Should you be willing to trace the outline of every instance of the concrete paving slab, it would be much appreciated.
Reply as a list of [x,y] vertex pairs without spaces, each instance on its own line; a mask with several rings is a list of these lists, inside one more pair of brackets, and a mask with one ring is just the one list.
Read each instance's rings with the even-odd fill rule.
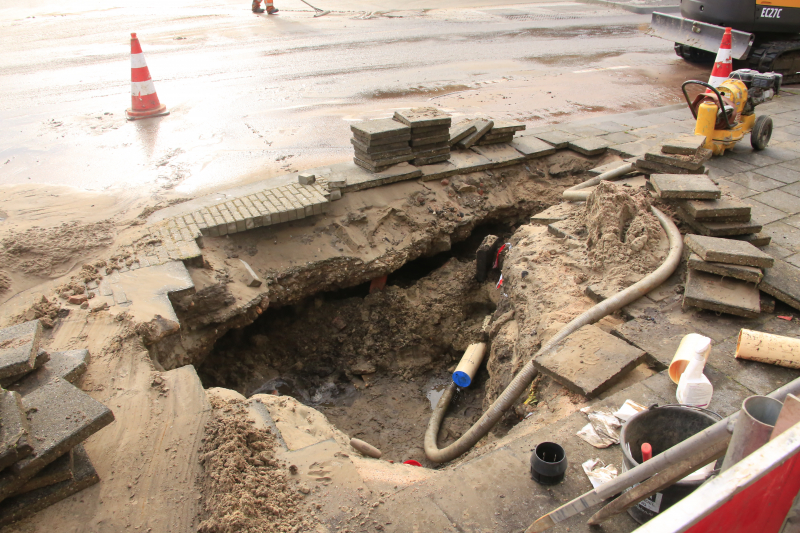
[[358,136],[371,140],[404,136],[411,133],[409,125],[391,119],[377,119],[373,120],[369,120],[350,125],[351,131]]
[[444,179],[460,173],[459,169],[448,159],[448,160],[438,163],[427,165],[420,167],[422,175],[419,179],[424,182]]
[[724,263],[703,261],[697,254],[692,253],[687,260],[687,264],[689,268],[718,275],[724,277],[730,277],[752,283],[757,284],[763,279],[763,273],[761,269],[749,266],[733,265]]
[[784,212],[752,199],[751,197],[745,199],[745,203],[751,207],[751,219],[755,222],[764,225],[783,219],[786,221],[787,214]]
[[558,149],[566,148],[571,141],[575,141],[581,138],[581,136],[558,130],[554,130],[537,134],[534,136],[552,145]]
[[514,138],[514,134],[513,133],[509,134],[487,134],[476,143],[478,145],[485,145],[501,143],[508,143],[512,142]]
[[542,372],[550,376],[572,391],[583,395],[591,399],[609,388],[623,378],[625,374],[643,361],[646,353],[615,337],[593,325],[587,325],[572,334],[552,352],[538,357],[534,361],[535,366]]
[[473,146],[493,127],[494,123],[492,120],[486,119],[475,119],[473,122],[477,130],[456,143],[456,146],[462,149],[468,149]]
[[800,252],[800,229],[787,224],[782,219],[764,226],[764,232],[772,237],[771,243],[796,253]]
[[23,459],[0,473],[0,500],[3,500],[16,491],[44,467],[114,420],[114,414],[106,407],[61,378],[53,378],[47,383],[23,398],[23,406],[28,415],[30,423],[30,441],[33,447],[33,454]]
[[701,221],[689,217],[683,219],[691,228],[701,235],[715,237],[729,237],[733,236],[758,233],[763,229],[762,225],[752,221],[748,222],[712,222],[707,220]]
[[37,319],[5,328],[0,329],[0,378],[6,378],[32,371],[35,367],[35,362],[42,330],[41,324]]
[[389,137],[375,138],[370,137],[354,131],[353,139],[359,142],[359,143],[368,147],[374,147],[379,150],[383,149],[384,146],[392,146],[404,143],[408,143],[412,137],[409,129],[398,135],[394,135]]
[[728,197],[722,197],[715,200],[685,200],[678,203],[692,218],[702,221],[706,220],[711,221],[721,221],[726,218],[743,218],[745,222],[749,219],[751,210],[750,206],[735,199]]
[[82,448],[75,448],[73,478],[7,499],[0,503],[0,526],[4,526],[32,515],[88,487],[98,483],[100,479],[88,456]]
[[425,149],[416,150],[412,153],[415,159],[420,158],[434,157],[435,156],[449,154],[450,152],[450,148],[448,144],[443,142],[443,146],[433,145],[432,144],[430,148],[426,147]]
[[440,125],[445,125],[449,128],[451,124],[452,120],[451,116],[438,108],[432,107],[422,107],[406,110],[395,111],[394,120],[411,127],[411,128],[435,126]]
[[522,137],[514,139],[511,143],[512,147],[524,155],[526,159],[534,159],[555,153],[558,150],[550,144],[535,137]]
[[613,145],[608,148],[609,152],[624,158],[639,157],[644,156],[645,153],[654,149],[658,149],[660,143],[656,140],[645,139],[637,141]]
[[[15,493],[12,497],[64,481],[71,480],[73,476],[74,463],[73,456],[73,449],[63,455],[45,467]],[[83,448],[80,444],[76,448]]]
[[466,121],[455,125],[450,128],[449,133],[450,137],[448,143],[451,147],[477,130],[475,123],[472,121]]
[[30,427],[19,393],[0,389],[0,470],[5,468],[30,455],[33,451],[33,446],[30,440]]
[[640,140],[638,136],[628,133],[621,131],[619,132],[603,134],[598,136],[608,141],[612,145],[618,145],[633,142]]
[[357,156],[353,158],[353,161],[356,165],[369,171],[375,173],[383,172],[396,164],[403,163],[411,160],[415,157],[413,153],[401,156],[394,156],[390,158],[373,161],[369,159],[362,159]]
[[800,171],[795,170],[800,167],[788,168],[782,165],[778,164],[759,168],[755,170],[755,173],[781,182],[787,184],[792,184],[800,181]]
[[451,151],[450,156],[450,162],[458,169],[458,173],[465,174],[489,169],[494,167],[494,163],[487,158],[470,149],[468,150],[461,150]]
[[566,124],[559,124],[557,127],[558,130],[575,135],[582,138],[595,137],[607,134],[607,131],[592,124],[578,124],[568,123]]
[[729,239],[722,239],[696,235],[686,235],[684,239],[686,246],[700,257],[703,261],[726,263],[734,265],[742,265],[760,268],[769,268],[773,266],[774,258],[747,242]]
[[667,141],[662,145],[662,152],[666,154],[671,154],[691,156],[695,156],[699,150],[705,143],[705,137],[703,136],[691,134],[687,134]]
[[450,159],[450,153],[444,153],[446,154],[437,155],[426,157],[418,157],[412,160],[411,164],[418,167],[426,165],[434,164],[439,163],[446,161]]
[[484,146],[473,146],[471,150],[486,158],[496,166],[512,165],[523,161],[527,158],[511,146],[507,144],[495,144]]
[[758,289],[754,284],[730,278],[725,278],[697,270],[691,269],[688,272],[683,302],[684,309],[692,307],[753,318],[760,314],[760,297]]
[[403,155],[403,153],[410,153],[411,151],[408,141],[383,145],[373,146],[366,145],[353,138],[350,141],[354,148],[355,153],[370,158],[386,158],[395,155]]
[[704,175],[664,174],[653,174],[650,181],[659,197],[666,199],[680,199],[711,200],[720,198],[721,192],[719,188],[711,179]]
[[[750,171],[734,173],[729,173],[729,169],[721,169],[730,174],[723,177],[728,181],[736,183],[748,189],[760,192],[764,192],[784,186],[780,181],[765,177]],[[757,168],[753,166],[751,168]]]
[[600,122],[592,123],[591,126],[598,129],[602,130],[608,133],[613,133],[624,132],[630,129],[627,125],[621,124],[618,122],[608,120]]
[[[752,199],[763,203],[771,207],[776,208],[788,214],[793,214],[800,213],[800,198],[792,194],[784,188],[769,191],[752,196]],[[792,184],[788,187],[794,187]],[[799,188],[796,192],[800,192]]]
[[381,172],[373,173],[360,168],[355,165],[350,163],[336,166],[336,174],[344,176],[346,180],[346,186],[342,188],[342,192],[346,193],[375,187],[406,180],[418,178],[422,175],[421,171],[407,163],[402,163],[391,167]]
[[666,164],[656,161],[639,158],[634,163],[636,169],[643,173],[648,174],[658,173],[661,174],[705,174],[705,168],[701,165],[699,168],[691,170],[671,165]]
[[674,324],[668,321],[665,317],[661,316],[654,320],[649,317],[638,318],[625,323],[612,330],[612,334],[645,351],[653,363],[659,363],[665,368],[669,366],[682,339],[686,335],[697,331],[686,324],[680,323]]
[[677,167],[689,170],[696,170],[703,167],[703,163],[711,158],[712,153],[710,150],[700,149],[696,155],[684,155],[655,152],[647,152],[644,157],[646,161],[654,162]]
[[609,141],[600,137],[588,137],[569,142],[568,147],[573,150],[584,155],[591,156],[599,155],[605,152],[611,144]]
[[764,277],[758,287],[762,291],[789,305],[794,308],[800,310],[800,269],[782,260],[776,260],[774,266],[766,270]]
[[17,391],[23,397],[46,383],[56,376],[74,384],[86,371],[89,358],[89,351],[84,349],[66,351],[54,352],[50,355],[50,360],[43,367],[36,370],[8,387],[11,390]]
[[410,145],[414,147],[424,148],[428,145],[432,145],[432,144],[445,146],[449,146],[450,135],[449,130],[445,130],[445,132],[440,134],[419,136],[415,138],[412,134]]

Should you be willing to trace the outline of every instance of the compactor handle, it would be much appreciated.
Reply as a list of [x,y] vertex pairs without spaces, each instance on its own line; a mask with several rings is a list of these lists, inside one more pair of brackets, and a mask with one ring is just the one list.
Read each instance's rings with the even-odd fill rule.
[[692,106],[692,104],[686,90],[686,86],[692,84],[697,84],[711,90],[717,96],[719,103],[719,109],[724,117],[728,129],[733,129],[728,118],[721,95],[715,87],[705,82],[694,80],[690,80],[683,83],[681,87],[683,94],[692,113],[694,118],[697,119],[697,115],[695,110]]

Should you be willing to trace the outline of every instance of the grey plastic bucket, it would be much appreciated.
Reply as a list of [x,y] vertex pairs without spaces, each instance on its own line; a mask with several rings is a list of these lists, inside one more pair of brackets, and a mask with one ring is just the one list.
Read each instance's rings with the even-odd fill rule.
[[[620,443],[623,454],[623,472],[639,465],[642,460],[641,447],[642,443],[649,443],[652,447],[653,457],[714,424],[722,418],[710,411],[683,406],[670,406],[656,407],[635,414],[623,425],[620,436]],[[631,507],[627,512],[641,525],[679,501],[693,491],[701,484],[702,480],[695,481],[681,481]]]

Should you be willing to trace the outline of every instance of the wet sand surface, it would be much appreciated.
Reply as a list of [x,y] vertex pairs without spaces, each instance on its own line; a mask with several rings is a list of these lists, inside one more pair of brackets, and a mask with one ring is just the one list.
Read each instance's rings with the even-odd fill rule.
[[[389,116],[393,109],[433,104],[455,115],[485,115],[522,121],[530,128],[599,113],[609,113],[679,103],[681,80],[706,76],[706,68],[688,65],[675,56],[670,43],[644,34],[650,17],[573,1],[476,6],[450,2],[433,6],[422,3],[376,5],[354,0],[338,0],[319,6],[333,13],[315,19],[311,10],[297,0],[278,1],[280,16],[254,16],[245,1],[103,3],[83,0],[57,5],[16,0],[0,11],[0,120],[0,185],[64,185],[111,194],[118,199],[108,215],[137,214],[143,206],[165,198],[184,197],[352,158],[349,125],[358,120]],[[168,117],[128,122],[123,111],[130,106],[129,35],[137,31],[160,99],[172,113]]]

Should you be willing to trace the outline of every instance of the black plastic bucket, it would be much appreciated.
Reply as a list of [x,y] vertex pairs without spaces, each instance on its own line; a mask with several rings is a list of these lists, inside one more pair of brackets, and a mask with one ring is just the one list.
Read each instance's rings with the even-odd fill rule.
[[[642,461],[641,444],[647,443],[651,444],[653,457],[716,423],[721,417],[710,411],[682,406],[665,406],[652,408],[635,414],[623,425],[620,436],[620,443],[623,453],[623,472],[639,465]],[[628,509],[628,513],[641,525],[676,503],[696,489],[704,480],[680,481]]]

